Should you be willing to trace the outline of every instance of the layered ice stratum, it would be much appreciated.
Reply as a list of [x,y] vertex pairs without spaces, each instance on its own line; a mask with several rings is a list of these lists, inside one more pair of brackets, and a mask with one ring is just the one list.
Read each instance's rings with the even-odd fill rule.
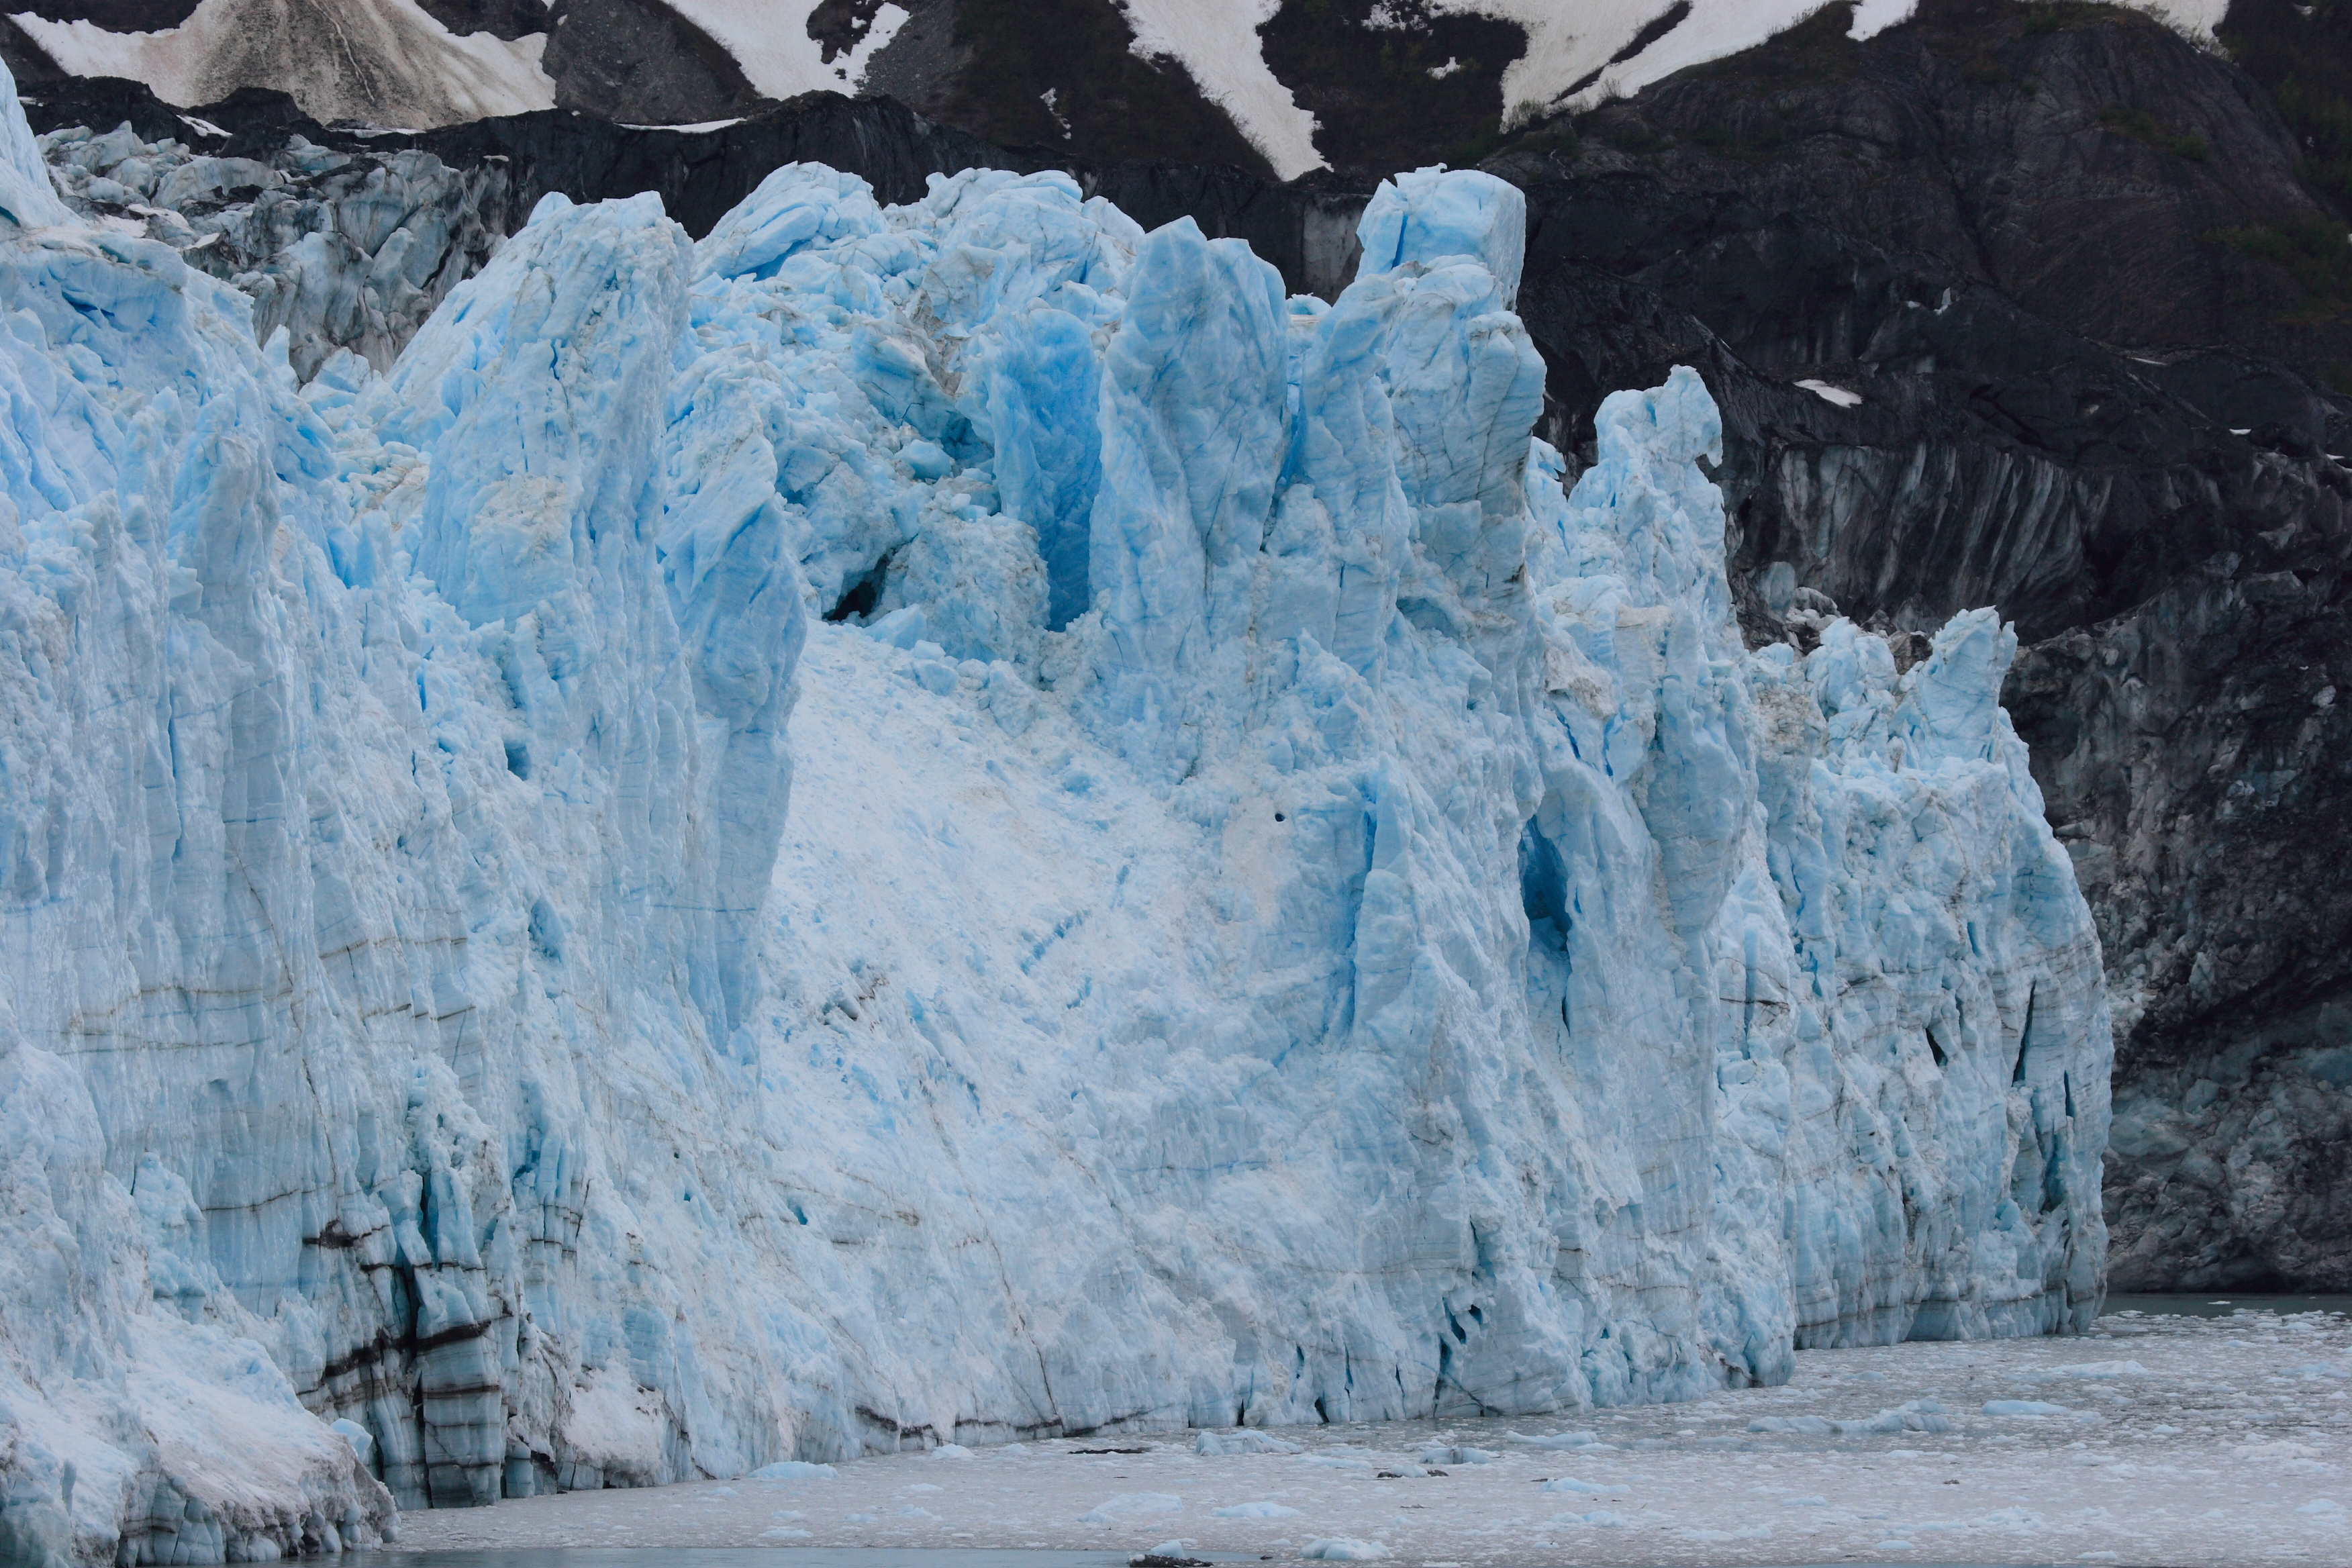
[[1785,1379],[1794,1347],[2080,1327],[2100,1292],[2109,1040],[2095,934],[1996,694],[2014,641],[1989,611],[1957,616],[1914,668],[1843,621],[1811,653],[1742,650],[1724,584],[1716,411],[1693,374],[1605,404],[1596,465],[1564,489],[1560,457],[1531,437],[1544,371],[1512,310],[1524,219],[1517,193],[1483,174],[1423,172],[1384,186],[1366,215],[1363,273],[1335,305],[1284,298],[1272,268],[1183,220],[1149,235],[1060,174],[964,174],[899,209],[824,167],[784,167],[698,246],[648,196],[579,208],[553,196],[380,376],[346,353],[299,387],[279,339],[256,349],[246,300],[156,244],[76,225],[54,197],[11,90],[0,123],[0,1555],[174,1563],[333,1549],[386,1536],[400,1508],[708,1475],[954,1439],[1570,1408]]

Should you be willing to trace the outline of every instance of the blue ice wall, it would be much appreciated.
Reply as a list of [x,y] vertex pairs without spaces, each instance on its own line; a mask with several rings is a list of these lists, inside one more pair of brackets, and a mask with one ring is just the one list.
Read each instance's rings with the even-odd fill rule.
[[[1784,1378],[1793,1346],[2069,1329],[2100,1292],[2108,1034],[2095,936],[1997,696],[2014,639],[1988,611],[1959,616],[1903,672],[1881,639],[1838,622],[1811,656],[1740,646],[1723,575],[1718,419],[1695,374],[1610,398],[1587,473],[1532,438],[1543,367],[1511,310],[1525,215],[1511,188],[1475,174],[1403,176],[1367,209],[1364,272],[1336,303],[1285,299],[1270,267],[1182,221],[1149,234],[1059,174],[965,174],[895,209],[830,169],[784,167],[697,246],[647,196],[580,208],[552,197],[381,376],[347,356],[299,391],[280,353],[253,349],[242,299],[152,245],[73,227],[42,204],[21,115],[0,101],[0,1119],[9,1131],[0,1186],[0,1527],[50,1549],[223,1552],[379,1536],[400,1507],[741,1471],[778,1458],[1073,1430],[1552,1410]],[[194,1395],[232,1412],[253,1460],[235,1478],[203,1463]]]

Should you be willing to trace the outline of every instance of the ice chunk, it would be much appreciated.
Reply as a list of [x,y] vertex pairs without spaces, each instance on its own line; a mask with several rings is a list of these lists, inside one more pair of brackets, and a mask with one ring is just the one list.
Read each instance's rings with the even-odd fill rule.
[[1181,1498],[1172,1494],[1156,1492],[1116,1493],[1081,1516],[1082,1521],[1105,1523],[1133,1516],[1181,1511],[1184,1505]]
[[1302,1510],[1271,1500],[1257,1500],[1218,1508],[1213,1510],[1216,1517],[1240,1519],[1268,1519],[1298,1517]]
[[1561,1449],[1586,1447],[1597,1442],[1597,1435],[1591,1431],[1572,1431],[1543,1436],[1528,1436],[1514,1432],[1507,1435],[1509,1442],[1544,1448]]
[[72,215],[56,193],[40,150],[26,122],[12,75],[0,69],[0,213],[21,229],[71,223]]
[[882,214],[865,181],[818,163],[788,163],[771,172],[751,195],[723,216],[694,250],[697,270],[723,278],[772,278],[793,256],[866,236],[882,234],[887,226]]
[[1810,1415],[1789,1417],[1763,1417],[1751,1420],[1748,1427],[1751,1432],[1848,1436],[1874,1435],[1907,1431],[1939,1433],[1954,1430],[1942,1405],[1933,1400],[1917,1400],[1883,1410],[1870,1417],[1855,1419],[1833,1419]]
[[1369,1542],[1348,1537],[1312,1539],[1298,1555],[1307,1560],[1317,1561],[1368,1562],[1384,1559],[1391,1555],[1389,1546],[1378,1542]]
[[1228,1432],[1202,1431],[1194,1438],[1193,1452],[1202,1455],[1258,1454],[1298,1454],[1301,1446],[1255,1429],[1242,1428]]
[[2069,1407],[2047,1402],[2030,1400],[1996,1400],[1986,1402],[1982,1407],[1985,1414],[2000,1415],[2026,1416],[2068,1415],[2075,1413]]
[[1541,1489],[1548,1493],[1569,1493],[1601,1496],[1623,1495],[1631,1489],[1623,1483],[1596,1483],[1568,1477],[1548,1479]]
[[2057,1367],[2027,1371],[2019,1374],[2021,1381],[2032,1382],[2064,1379],[2104,1381],[2150,1376],[2149,1370],[2136,1361],[2117,1360],[2061,1365]]
[[371,1463],[374,1449],[374,1440],[363,1426],[346,1418],[340,1417],[331,1422],[331,1427],[351,1444],[361,1465],[367,1466]]
[[837,1472],[833,1465],[794,1460],[774,1462],[756,1468],[749,1472],[749,1479],[759,1480],[810,1479],[832,1479],[836,1478]]
[[1425,264],[1454,257],[1475,260],[1496,279],[1505,310],[1515,304],[1526,246],[1526,198],[1516,187],[1496,177],[1473,171],[1447,174],[1440,168],[1423,168],[1381,181],[1364,212],[1357,228],[1362,247],[1358,278],[1376,276],[1412,263]]

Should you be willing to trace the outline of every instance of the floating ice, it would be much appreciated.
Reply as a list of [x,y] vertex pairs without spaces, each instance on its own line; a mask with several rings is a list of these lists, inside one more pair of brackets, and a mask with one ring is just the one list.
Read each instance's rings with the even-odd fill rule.
[[[1182,221],[1148,235],[1064,175],[968,172],[894,209],[829,170],[782,170],[698,247],[647,197],[583,207],[552,196],[378,377],[354,363],[306,387],[251,341],[246,301],[157,246],[56,224],[0,104],[21,226],[0,228],[0,382],[11,401],[0,505],[0,1508],[22,1539],[117,1542],[194,1468],[100,1435],[179,1426],[216,1389],[252,1475],[235,1519],[222,1481],[171,1505],[241,1552],[298,1548],[312,1514],[363,1543],[406,1506],[710,1476],[1001,1435],[1542,1413],[1785,1380],[1796,1346],[2079,1328],[2099,1293],[2108,1030],[2095,934],[1997,696],[2015,640],[1989,611],[1958,616],[1900,673],[1884,640],[1835,620],[1812,656],[1741,647],[1723,572],[1718,417],[1696,374],[1607,400],[1581,479],[1536,439],[1544,366],[1509,309],[1522,209],[1483,175],[1411,176],[1378,209],[1364,273],[1333,305],[1285,302],[1272,268]],[[365,1429],[373,1477],[320,1416]]]
[[1565,1432],[1546,1436],[1523,1435],[1516,1432],[1508,1434],[1508,1440],[1512,1443],[1550,1449],[1565,1449],[1590,1446],[1597,1442],[1596,1433],[1588,1430]]
[[[1906,1431],[1941,1433],[1954,1430],[1943,1405],[1933,1400],[1920,1400],[1885,1409],[1867,1418],[1836,1419],[1808,1415],[1757,1418],[1748,1423],[1750,1432],[1849,1436],[1875,1435]],[[1987,1405],[1989,1413],[2028,1414],[2021,1411],[2000,1412]]]
[[1985,1414],[2001,1415],[2044,1416],[2075,1415],[2070,1407],[2047,1402],[2029,1400],[1995,1400],[1987,1402],[1981,1406]]
[[2105,1381],[2149,1376],[2148,1370],[2136,1361],[2122,1360],[2069,1364],[2037,1370],[2021,1374],[2021,1381],[2031,1382],[2067,1379]]
[[1270,1500],[1258,1500],[1214,1509],[1215,1517],[1243,1519],[1265,1519],[1297,1517],[1302,1510]]
[[1353,1562],[1377,1561],[1391,1556],[1390,1549],[1383,1543],[1346,1537],[1312,1539],[1298,1555],[1307,1560]]
[[1080,1516],[1082,1521],[1106,1523],[1131,1516],[1181,1511],[1184,1506],[1181,1499],[1172,1494],[1154,1492],[1117,1493]]
[[1194,1453],[1209,1456],[1241,1454],[1269,1454],[1294,1455],[1300,1452],[1300,1446],[1262,1432],[1244,1428],[1228,1432],[1202,1431],[1194,1438],[1193,1448]]

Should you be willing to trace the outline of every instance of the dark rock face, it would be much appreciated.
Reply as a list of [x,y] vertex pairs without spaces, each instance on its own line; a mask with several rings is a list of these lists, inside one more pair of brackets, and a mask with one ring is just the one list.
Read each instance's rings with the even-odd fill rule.
[[[2340,498],[2215,556],[2126,615],[2044,641],[2021,660],[2011,697],[2054,809],[2099,921],[2120,1013],[2115,1129],[2107,1163],[2113,1282],[2120,1289],[2343,1289],[2352,1278],[2352,998],[2344,971],[2351,942],[2352,728],[2339,699],[2352,694],[2352,618],[2346,610],[2352,526]],[[2275,483],[2294,483],[2284,462],[2267,460]]]
[[1527,50],[1526,32],[1519,25],[1483,16],[1438,11],[1421,0],[1286,0],[1258,30],[1266,64],[1299,104],[1317,118],[1316,149],[1335,170],[1386,172],[1442,159],[1457,165],[1474,163],[1496,147],[1503,111],[1501,74]]
[[763,101],[730,53],[705,32],[656,0],[559,0],[543,24],[549,35],[541,67],[556,84],[557,105],[617,121],[644,124],[698,123],[738,116]]
[[[1146,159],[1217,164],[1265,176],[1265,160],[1175,59],[1140,58],[1133,52],[1135,32],[1115,0],[916,0],[905,7],[913,14],[867,72],[867,90],[895,92],[922,112],[1005,147],[1034,150],[1035,163]],[[813,37],[827,12],[811,17]]]
[[[2022,5],[2007,0],[1929,0],[1916,21],[1859,44],[1847,38],[1842,5],[1757,49],[1683,74],[1580,121],[1575,157],[1497,156],[1563,224],[1531,236],[1531,257],[1558,254],[1627,272],[1776,218],[1939,259],[1958,275],[1990,283],[2033,315],[2105,344],[2153,351],[2222,343],[2314,371],[2352,352],[2352,329],[2332,321],[2283,321],[2300,302],[2292,277],[2217,236],[2321,217],[2327,209],[2300,181],[2295,141],[2252,79],[2137,13],[2109,5]],[[1780,352],[1835,359],[1837,344],[1782,342]]]

